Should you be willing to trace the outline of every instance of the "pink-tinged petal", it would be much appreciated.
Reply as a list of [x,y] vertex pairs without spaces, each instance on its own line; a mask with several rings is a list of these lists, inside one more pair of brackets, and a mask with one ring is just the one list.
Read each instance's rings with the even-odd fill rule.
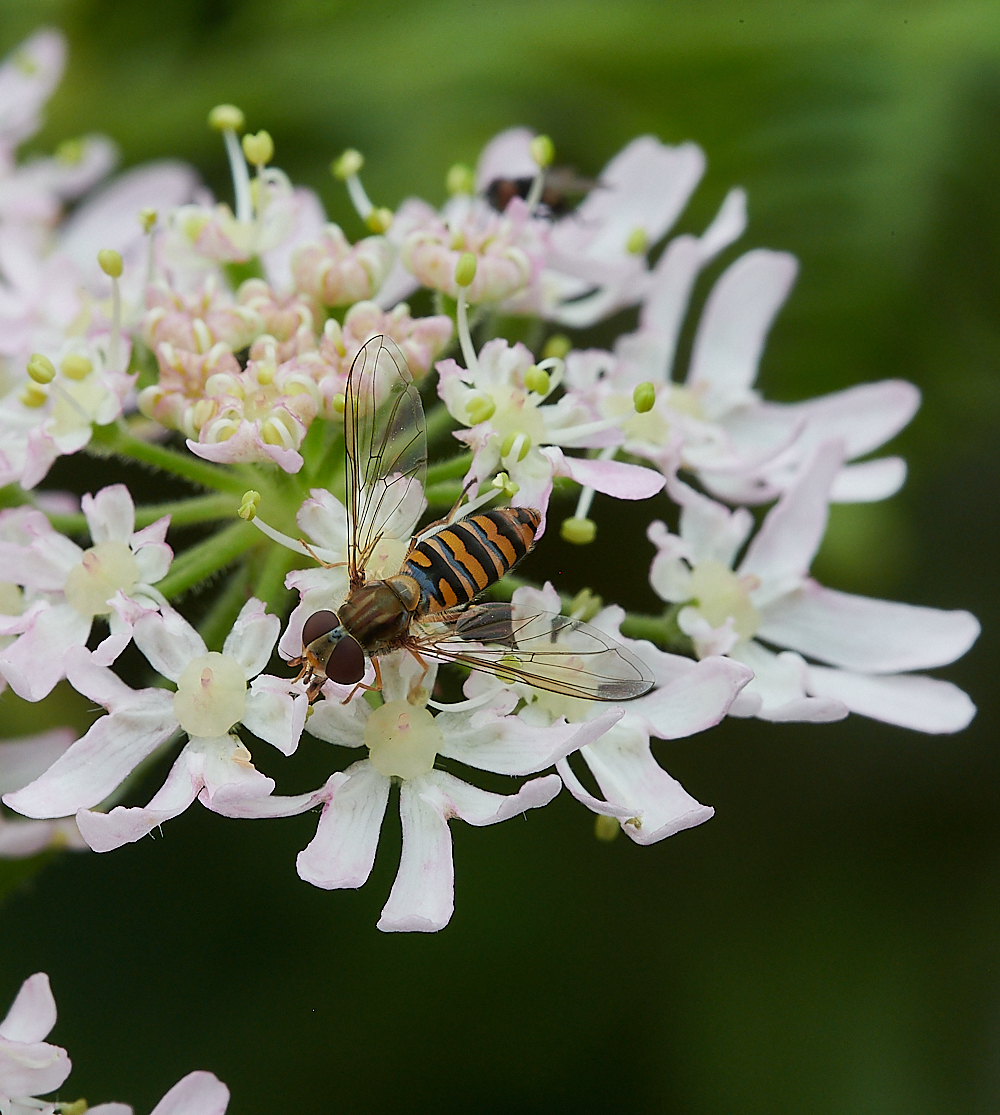
[[[834,698],[807,695],[808,666],[799,655],[788,651],[776,654],[751,639],[739,644],[732,650],[732,656],[748,665],[753,671],[754,676],[743,692],[749,700],[730,711],[737,716],[752,716],[774,722],[802,721],[827,722],[843,719],[849,711],[844,703]],[[755,697],[757,704],[750,703]]]
[[69,649],[85,645],[91,629],[91,618],[82,616],[68,604],[56,604],[37,613],[29,629],[0,653],[0,672],[17,695],[29,701],[39,701],[48,695],[65,674],[62,660]]
[[787,297],[797,273],[797,261],[787,253],[758,249],[741,255],[721,276],[711,291],[701,318],[695,340],[687,382],[689,386],[704,385],[703,405],[710,417],[718,417],[752,398],[750,394],[765,341],[775,316]]
[[170,515],[165,515],[148,526],[134,533],[130,543],[133,550],[137,555],[145,547],[159,545],[165,542],[171,519]]
[[318,569],[293,570],[285,579],[285,586],[300,593],[300,602],[293,610],[278,644],[279,655],[286,661],[299,657],[303,650],[302,637],[303,626],[310,615],[319,610],[337,610],[346,598],[348,587],[348,577],[346,568]]
[[[444,742],[439,753],[479,769],[507,775],[523,775],[535,773],[553,765],[560,759],[597,739],[619,721],[625,712],[622,708],[611,708],[592,720],[580,723],[567,723],[564,717],[551,725],[532,725],[519,717],[500,714],[493,708],[470,714],[442,712],[434,721],[444,734]],[[504,706],[510,704],[500,695]]]
[[308,696],[303,692],[294,690],[288,680],[268,675],[261,675],[253,680],[248,691],[242,723],[259,738],[270,744],[286,755],[291,755],[296,750],[305,722],[309,706]]
[[312,541],[333,552],[338,553],[346,551],[348,532],[347,512],[343,503],[327,490],[314,487],[310,492],[310,499],[303,502],[296,516],[297,525],[305,532]]
[[540,450],[553,461],[555,474],[569,477],[582,485],[619,499],[638,500],[650,498],[662,490],[666,481],[662,473],[654,470],[611,460],[603,460],[565,456],[552,446]]
[[134,1115],[133,1109],[130,1105],[114,1102],[110,1102],[87,1108],[87,1115]]
[[981,632],[978,620],[966,611],[947,611],[837,592],[809,580],[801,589],[773,603],[763,611],[759,636],[776,645],[785,646],[833,665],[864,672],[891,673],[930,668],[950,663],[965,654]]
[[509,179],[532,178],[538,173],[538,165],[531,156],[530,145],[535,133],[524,127],[514,127],[498,133],[483,149],[476,164],[475,187],[477,192],[484,193],[489,185],[497,179]]
[[302,879],[324,889],[355,888],[362,886],[369,876],[373,865],[391,781],[377,772],[368,760],[362,760],[335,777],[339,782],[322,812],[315,837],[297,858],[297,871]]
[[173,712],[173,694],[157,688],[133,691],[106,668],[95,665],[85,648],[75,648],[66,655],[67,674],[74,688],[109,708],[110,715],[101,718],[36,780],[13,794],[4,795],[4,803],[27,816],[39,818],[69,816],[81,808],[90,808],[104,799],[145,758],[156,750],[178,727]]
[[454,906],[454,872],[451,837],[447,821],[447,804],[432,782],[433,774],[403,782],[400,788],[400,811],[402,823],[402,849],[399,868],[388,899],[376,927],[383,932],[437,932],[450,922]]
[[52,846],[64,846],[68,843],[63,821],[10,819],[0,816],[0,859],[18,859],[32,857]]
[[225,441],[211,443],[194,441],[190,439],[186,441],[187,448],[196,455],[215,463],[277,463],[286,473],[295,474],[302,468],[303,459],[296,449],[281,447],[264,442],[255,423],[243,419],[237,428],[235,433]]
[[[0,1099],[6,1100],[7,1096],[24,1097],[48,1093],[60,1087],[71,1071],[71,1063],[64,1049],[43,1042],[23,1043],[13,1043],[0,1038]],[[21,1115],[32,1110],[16,1103],[10,1110],[16,1115]]]
[[725,715],[734,699],[753,677],[752,671],[742,664],[723,657],[709,657],[695,663],[683,676],[628,704],[626,712],[629,723],[639,722],[650,735],[663,739],[683,738],[708,729],[718,723]]
[[630,817],[620,820],[623,831],[638,844],[649,845],[704,822],[714,816],[714,809],[700,803],[658,765],[651,752],[647,734],[639,728],[621,725],[594,744],[584,748],[582,753],[607,800],[630,811]]
[[297,249],[320,238],[327,223],[326,215],[319,197],[311,190],[299,186],[293,191],[291,199],[293,222],[290,232],[277,246],[261,254],[266,279],[277,292],[286,292],[292,290],[295,282],[291,267],[292,256]]
[[575,799],[593,812],[601,815],[614,817],[623,823],[631,819],[635,816],[630,807],[616,804],[600,799],[588,792],[569,765],[568,759],[562,759],[556,765],[556,770],[566,788]]
[[440,805],[446,818],[457,817],[476,827],[488,826],[524,814],[527,810],[546,806],[561,791],[561,781],[557,775],[549,775],[531,780],[523,784],[515,794],[505,795],[490,793],[442,771],[434,771],[425,778],[432,783],[432,788],[420,790],[421,796],[425,801],[433,801]]
[[119,805],[106,814],[81,808],[75,816],[80,831],[90,848],[96,852],[107,852],[141,839],[164,822],[181,814],[192,804],[203,786],[203,758],[188,745],[182,751],[173,765],[162,787],[145,807],[126,808]]
[[[744,507],[731,510],[699,493],[674,477],[666,483],[672,499],[681,506],[680,533],[688,548],[686,554],[694,564],[707,560],[718,561],[731,568],[736,556],[752,530],[754,523],[752,514]],[[651,535],[650,540],[659,545]]]
[[917,675],[872,676],[811,665],[807,672],[807,685],[812,694],[840,700],[853,712],[895,725],[932,734],[955,733],[967,727],[976,713],[976,707],[966,693],[950,682]]
[[899,457],[888,457],[843,467],[835,478],[830,493],[830,501],[838,503],[877,502],[893,495],[903,487],[907,474],[907,466],[905,460]]
[[350,747],[358,747],[364,744],[365,728],[371,709],[363,699],[356,699],[345,705],[339,700],[326,699],[313,705],[313,714],[309,717],[306,730],[317,738],[336,745]]
[[56,1005],[47,974],[40,971],[24,981],[15,1000],[0,1026],[0,1036],[12,1042],[34,1043],[43,1041],[55,1024],[57,1017]]
[[843,461],[843,446],[839,441],[822,444],[793,485],[768,513],[759,531],[751,541],[739,569],[740,574],[759,578],[760,586],[752,595],[753,602],[760,607],[796,588],[807,573],[826,529],[830,486]]
[[65,63],[66,41],[61,32],[51,29],[44,29],[34,33],[5,58],[0,70],[0,137],[5,144],[13,147],[36,131],[40,125],[40,111],[61,79]]
[[242,608],[224,644],[222,653],[235,659],[243,668],[248,681],[261,672],[269,660],[281,628],[280,618],[266,613],[266,605],[256,598],[250,598]]
[[184,1077],[168,1091],[152,1111],[150,1115],[225,1115],[230,1096],[229,1090],[214,1074],[204,1071],[195,1071]]
[[372,300],[383,310],[389,310],[420,288],[420,283],[405,266],[397,255],[391,265],[381,285]]
[[165,605],[160,612],[150,612],[139,617],[134,624],[133,635],[136,644],[153,667],[167,679],[176,682],[190,661],[207,653],[207,648],[202,638],[188,622],[173,608]]
[[203,755],[204,786],[198,798],[206,808],[221,812],[230,804],[263,799],[272,794],[275,787],[274,780],[259,772],[253,765],[250,752],[235,734],[216,737],[192,737],[189,746]]
[[92,541],[94,545],[107,541],[116,541],[128,544],[132,539],[135,515],[132,497],[124,484],[116,484],[101,489],[94,497],[88,493],[82,497],[81,506],[87,521]]
[[203,804],[223,816],[241,819],[269,819],[293,816],[306,812],[328,801],[345,779],[343,772],[337,772],[319,789],[304,794],[292,796],[280,796],[272,794],[262,797],[234,797],[230,795],[217,794],[210,806],[202,797]]
[[59,728],[28,737],[0,741],[0,795],[22,788],[43,773],[58,758],[62,755],[75,740],[77,734],[70,728]]
[[165,576],[173,558],[173,549],[163,541],[170,521],[170,516],[165,516],[145,529],[134,534],[130,544],[134,554],[139,573],[139,582],[150,585],[155,584]]

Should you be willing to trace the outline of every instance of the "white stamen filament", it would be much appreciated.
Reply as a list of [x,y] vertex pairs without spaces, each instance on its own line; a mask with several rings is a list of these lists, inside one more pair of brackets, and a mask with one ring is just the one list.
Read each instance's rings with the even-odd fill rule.
[[461,712],[473,710],[491,702],[496,696],[496,692],[490,691],[481,694],[477,697],[451,703],[442,703],[429,698],[426,703],[440,712]]
[[535,176],[533,180],[526,199],[526,204],[530,213],[533,215],[541,200],[544,188],[546,173],[545,168],[539,168],[538,172]]
[[295,552],[308,557],[317,557],[324,561],[335,562],[340,561],[340,556],[325,548],[318,546],[311,547],[312,553],[299,541],[269,526],[258,516],[253,516],[252,523],[263,533],[273,541]]
[[345,182],[351,201],[362,220],[366,223],[374,208],[357,174],[352,174],[346,178]]
[[252,221],[254,215],[251,194],[249,172],[241,146],[234,130],[225,128],[223,135],[232,173],[237,220],[247,222]]
[[146,273],[146,286],[150,285],[154,281],[155,273],[155,242],[156,230],[154,224],[149,230],[147,234]]
[[479,373],[479,368],[477,355],[472,340],[468,322],[466,291],[465,287],[459,287],[457,303],[457,322],[460,345],[467,369],[476,378]]
[[550,430],[546,435],[546,443],[554,445],[569,445],[578,440],[609,429],[622,426],[636,414],[634,407],[631,411],[619,416],[596,421],[562,429]]
[[112,373],[119,371],[118,364],[121,345],[122,322],[120,289],[117,277],[112,276],[112,312],[111,333],[108,352],[108,371]]

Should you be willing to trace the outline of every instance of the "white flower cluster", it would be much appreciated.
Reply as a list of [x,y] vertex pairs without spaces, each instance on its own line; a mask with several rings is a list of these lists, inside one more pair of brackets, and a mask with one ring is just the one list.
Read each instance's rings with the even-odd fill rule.
[[[795,404],[767,403],[753,384],[765,338],[796,276],[793,257],[759,249],[738,256],[720,274],[700,315],[687,374],[678,376],[677,343],[697,276],[744,233],[747,199],[734,189],[704,233],[665,239],[704,172],[701,149],[642,137],[629,144],[577,198],[550,190],[552,143],[521,128],[502,133],[484,149],[476,169],[453,167],[444,208],[409,199],[395,213],[373,206],[361,183],[362,156],[349,150],[333,165],[370,233],[355,243],[326,220],[318,198],[269,166],[275,149],[268,133],[243,134],[243,114],[231,105],[212,110],[233,166],[235,207],[214,201],[186,167],[165,163],[124,174],[61,220],[63,200],[89,187],[106,168],[96,139],[52,160],[18,166],[14,154],[59,75],[63,48],[57,35],[40,32],[0,69],[0,265],[3,269],[0,431],[0,676],[20,698],[39,702],[62,680],[106,710],[79,740],[63,730],[0,744],[0,790],[13,815],[0,816],[0,855],[28,855],[54,843],[107,851],[142,837],[195,802],[228,817],[275,818],[320,809],[316,835],[298,857],[298,875],[320,888],[360,887],[369,876],[392,787],[397,787],[403,834],[402,860],[378,928],[434,932],[448,923],[454,906],[450,819],[482,827],[545,805],[564,788],[597,815],[597,833],[651,844],[713,816],[657,763],[650,742],[691,736],[730,716],[825,722],[854,713],[924,732],[957,732],[975,715],[971,700],[951,683],[918,673],[960,658],[979,634],[974,616],[839,593],[809,577],[832,502],[884,500],[902,485],[906,467],[897,456],[869,458],[910,420],[920,400],[911,384],[890,380]],[[320,702],[280,664],[301,656],[306,619],[344,605],[352,547],[343,493],[345,388],[354,357],[377,335],[396,343],[417,385],[437,372],[439,402],[427,417],[432,448],[452,429],[462,452],[432,465],[426,487],[412,479],[366,562],[370,580],[397,572],[426,507],[447,508],[461,489],[471,511],[500,496],[545,518],[569,491],[577,504],[560,529],[569,542],[591,541],[593,493],[650,503],[649,584],[666,611],[640,618],[584,593],[569,605],[548,585],[513,590],[513,617],[570,610],[640,663],[654,682],[647,694],[621,705],[535,688],[501,670],[468,676],[462,701],[443,703],[432,650],[426,663],[405,648],[379,658],[380,696],[325,681]],[[81,497],[35,491],[58,456],[86,450],[154,466],[212,491],[163,508],[136,508],[126,482]],[[284,797],[252,761],[258,741],[286,755],[318,741],[356,749],[360,758],[310,793]],[[583,329],[631,306],[638,326],[607,350],[577,349],[553,328]],[[135,771],[170,750],[174,765],[145,807],[119,804]],[[227,568],[228,575],[199,630],[169,602]],[[225,524],[176,556],[166,540],[172,525]],[[117,667],[132,644],[149,665],[147,685],[133,689]],[[509,316],[535,319],[534,347],[494,336]],[[517,780],[501,795],[453,772],[455,766]],[[422,287],[434,292],[437,313],[417,317],[402,299]],[[755,532],[750,505],[772,504]],[[285,587],[300,598],[284,624]],[[659,520],[679,511],[676,534]]]

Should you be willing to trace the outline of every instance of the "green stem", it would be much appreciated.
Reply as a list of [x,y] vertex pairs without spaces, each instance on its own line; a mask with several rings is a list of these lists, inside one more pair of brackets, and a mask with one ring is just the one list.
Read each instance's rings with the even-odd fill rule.
[[175,560],[166,576],[156,587],[169,598],[176,597],[225,567],[246,551],[261,541],[260,533],[249,524],[241,521],[206,539],[185,551]]
[[197,486],[241,495],[246,488],[245,481],[228,470],[204,461],[188,453],[183,453],[152,442],[148,442],[135,437],[122,427],[116,425],[96,428],[87,450],[95,455],[113,455],[141,462],[159,470],[178,476]]
[[301,556],[281,546],[273,546],[269,550],[254,584],[253,595],[265,602],[270,612],[283,617],[289,610],[288,603],[292,593],[284,585],[285,576],[303,560]]
[[439,441],[459,425],[448,411],[444,403],[437,403],[425,414],[427,445],[432,445]]
[[224,587],[199,625],[199,631],[210,650],[220,650],[239,612],[250,596],[251,564],[244,561],[228,578]]
[[[137,507],[135,514],[135,528],[140,529],[153,523],[165,516],[171,516],[171,527],[181,526],[232,518],[238,508],[238,500],[232,495],[214,494],[187,499]],[[48,519],[57,530],[68,535],[83,535],[88,533],[88,525],[84,514],[69,514],[47,513]]]
[[429,465],[427,471],[426,484],[429,486],[444,481],[464,477],[468,471],[473,459],[473,453],[463,453],[449,459]]

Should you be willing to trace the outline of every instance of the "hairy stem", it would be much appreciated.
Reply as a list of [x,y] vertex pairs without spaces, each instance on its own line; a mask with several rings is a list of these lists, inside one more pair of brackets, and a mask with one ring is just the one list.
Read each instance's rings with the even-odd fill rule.
[[473,459],[472,453],[463,453],[449,459],[429,465],[427,471],[426,482],[428,486],[443,481],[464,477],[468,471]]
[[[170,516],[172,527],[233,518],[240,502],[233,496],[226,494],[213,494],[193,498],[137,507],[135,514],[135,528],[140,529],[153,523],[165,516]],[[87,521],[83,513],[73,514],[47,513],[48,519],[57,530],[68,535],[83,535],[88,533]]]
[[209,610],[198,626],[199,631],[209,649],[213,651],[220,650],[239,612],[250,596],[251,567],[249,562],[244,561],[239,567],[230,574],[223,589],[219,593]]
[[113,455],[141,462],[159,470],[178,476],[199,487],[237,494],[242,494],[246,487],[245,480],[226,469],[221,468],[187,453],[182,453],[164,446],[137,438],[120,426],[97,427],[87,450],[96,455]]
[[175,560],[166,576],[156,587],[169,598],[178,596],[225,567],[250,548],[261,543],[260,534],[250,524],[241,521],[202,541],[184,552]]
[[284,617],[290,610],[288,606],[291,594],[284,584],[285,576],[294,568],[306,559],[282,546],[272,546],[269,550],[256,578],[252,594],[265,602],[271,613]]

